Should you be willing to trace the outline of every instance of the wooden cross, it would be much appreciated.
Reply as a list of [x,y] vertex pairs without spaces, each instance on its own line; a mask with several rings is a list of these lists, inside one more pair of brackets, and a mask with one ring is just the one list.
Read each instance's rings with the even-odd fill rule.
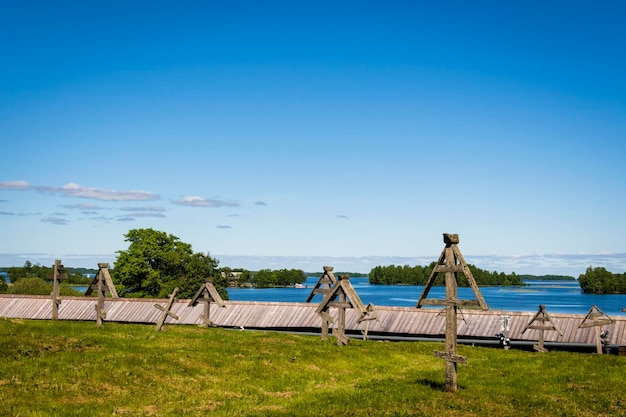
[[[545,308],[545,305],[540,305],[538,311],[535,315],[522,331],[521,334],[523,334],[529,329],[540,331],[539,332],[538,344],[533,346],[534,350],[542,353],[549,352],[544,346],[544,331],[557,331],[562,337],[563,334],[556,324],[552,320]],[[539,324],[534,324],[535,322],[539,322]],[[548,323],[550,324],[543,324]]]
[[204,311],[200,318],[204,322],[200,325],[203,327],[213,327],[217,326],[210,320],[210,303],[212,302],[216,303],[220,307],[224,308],[225,304],[219,293],[215,287],[212,281],[206,281],[196,293],[188,305],[190,307],[196,306],[200,302],[204,302]]
[[96,314],[96,321],[97,327],[101,327],[104,319],[106,318],[105,302],[105,298],[107,291],[111,296],[113,298],[119,298],[108,270],[109,263],[98,263],[99,269],[90,285],[85,292],[85,296],[90,296],[94,290],[97,291],[98,296],[98,300],[95,306]]
[[67,279],[67,274],[61,272],[64,268],[60,260],[55,260],[53,267],[53,273],[48,275],[47,278],[53,280],[53,290],[51,294],[52,300],[52,320],[58,320],[58,315],[59,305],[61,304],[60,293],[60,279]]
[[173,304],[175,300],[177,292],[180,290],[176,287],[170,297],[166,307],[157,304],[153,305],[158,309],[162,311],[162,313],[156,323],[156,330],[159,331],[163,328],[167,316],[170,316],[176,320],[179,320],[179,316],[174,313],[170,311]]
[[347,275],[338,277],[340,278],[326,295],[318,307],[316,311],[327,323],[332,323],[336,320],[329,314],[329,310],[332,306],[338,308],[337,323],[337,328],[332,330],[337,339],[337,345],[347,345],[349,341],[345,334],[345,314],[346,308],[356,308],[360,313],[359,322],[366,320],[371,320],[376,318],[374,313],[373,304],[369,309],[363,304],[358,295],[352,286]]
[[[434,356],[444,359],[446,363],[446,391],[451,392],[457,391],[457,363],[467,364],[467,358],[457,355],[457,311],[462,306],[476,306],[488,311],[488,307],[458,247],[459,239],[457,234],[449,234],[443,233],[445,246],[436,265],[433,270],[415,307],[420,308],[424,305],[441,305],[445,306],[446,317],[445,352],[435,351]],[[438,273],[445,273],[446,299],[426,299]],[[458,288],[457,273],[464,273],[476,297],[476,300],[458,300]]]
[[587,314],[587,315],[583,321],[578,327],[581,328],[595,327],[595,335],[597,351],[598,355],[603,353],[602,347],[601,328],[602,326],[614,323],[614,320],[600,310],[597,306],[593,305]]
[[[316,294],[321,294],[324,296],[330,292],[332,287],[337,281],[333,273],[333,266],[323,266],[324,271],[320,278],[316,284],[307,298],[305,302],[309,302],[313,299]],[[322,318],[322,326],[321,330],[322,334],[322,340],[326,340],[328,337],[329,322]]]

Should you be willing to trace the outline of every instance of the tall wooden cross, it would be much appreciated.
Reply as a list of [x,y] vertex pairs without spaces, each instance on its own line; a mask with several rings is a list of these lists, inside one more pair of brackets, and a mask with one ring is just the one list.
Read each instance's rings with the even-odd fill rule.
[[[324,271],[320,278],[316,284],[307,298],[305,302],[309,303],[313,299],[316,294],[322,294],[323,297],[330,292],[332,287],[337,281],[333,273],[333,266],[323,266]],[[322,326],[321,330],[322,334],[322,340],[326,340],[328,337],[329,323],[326,319],[322,318]]]
[[376,319],[373,306],[367,307],[365,306],[352,286],[348,276],[340,276],[339,279],[326,295],[318,307],[316,311],[323,319],[329,323],[333,323],[335,320],[329,313],[330,306],[338,308],[337,321],[337,328],[332,332],[337,338],[337,345],[348,345],[348,339],[345,334],[345,316],[347,308],[354,308],[358,310],[360,314],[358,322]]
[[196,305],[201,301],[204,305],[203,315],[201,315],[202,327],[215,327],[216,325],[210,320],[210,303],[214,302],[220,307],[224,308],[225,304],[219,293],[215,287],[212,281],[209,280],[202,285],[187,306],[192,307]]
[[544,331],[557,331],[562,336],[564,335],[545,309],[545,305],[540,305],[538,311],[526,326],[520,334],[524,334],[529,329],[539,331],[538,344],[533,346],[534,350],[541,353],[549,352],[544,346]]
[[59,305],[61,304],[60,293],[60,279],[66,279],[68,274],[62,273],[64,267],[61,263],[61,260],[55,260],[53,267],[53,273],[48,275],[48,279],[53,279],[53,290],[51,294],[52,302],[52,320],[57,320],[58,318]]
[[593,305],[587,314],[587,315],[583,321],[578,327],[581,328],[595,327],[595,335],[597,351],[598,355],[603,353],[602,347],[601,326],[614,323],[614,320],[607,315],[603,312],[597,306]]
[[98,263],[99,269],[90,285],[85,292],[85,296],[88,296],[92,294],[94,290],[97,291],[98,296],[98,300],[95,307],[96,313],[96,321],[97,327],[101,327],[104,319],[106,318],[105,299],[106,293],[110,294],[112,298],[119,298],[108,270],[109,263]]
[[[420,308],[425,305],[445,305],[446,317],[446,332],[445,337],[446,348],[445,352],[435,351],[434,355],[446,361],[446,391],[451,392],[457,391],[457,363],[467,363],[467,358],[457,355],[457,310],[462,306],[476,306],[488,311],[488,307],[457,245],[459,241],[458,234],[443,234],[445,246],[429,278],[415,308]],[[426,299],[438,273],[445,273],[446,299]],[[459,300],[457,275],[459,272],[464,274],[475,295],[476,300]]]

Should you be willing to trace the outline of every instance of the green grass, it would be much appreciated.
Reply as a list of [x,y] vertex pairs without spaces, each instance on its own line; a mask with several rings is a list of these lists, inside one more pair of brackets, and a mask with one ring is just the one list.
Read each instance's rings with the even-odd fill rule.
[[203,328],[182,325],[168,326],[167,331],[157,333],[153,326],[107,323],[100,329],[92,322],[0,320],[0,415],[19,416],[383,416],[419,415],[428,416],[626,416],[626,357],[553,351],[545,354],[524,351],[464,346],[459,346],[459,354],[468,357],[468,365],[458,365],[459,390],[454,393],[445,392],[445,365],[431,353],[443,349],[443,343],[366,341],[351,340],[349,346],[336,346],[334,337],[324,342],[318,336]]

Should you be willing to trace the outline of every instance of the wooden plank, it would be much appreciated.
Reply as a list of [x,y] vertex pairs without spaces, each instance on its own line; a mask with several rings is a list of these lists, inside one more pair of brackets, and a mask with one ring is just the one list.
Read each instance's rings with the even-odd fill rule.
[[447,352],[437,351],[436,351],[432,354],[436,357],[443,359],[447,361],[455,362],[456,363],[467,364],[468,362],[466,357],[454,354],[448,354]]

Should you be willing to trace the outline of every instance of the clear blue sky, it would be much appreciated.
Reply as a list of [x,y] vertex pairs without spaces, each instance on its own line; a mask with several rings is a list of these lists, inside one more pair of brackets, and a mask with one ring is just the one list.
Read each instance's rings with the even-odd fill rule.
[[40,2],[26,1],[5,3],[0,18],[0,267],[62,259],[65,265],[95,267],[97,262],[115,262],[115,252],[127,248],[123,235],[130,229],[149,227],[170,233],[219,259],[221,266],[321,271],[323,265],[364,273],[376,265],[435,262],[443,247],[442,232],[460,234],[460,248],[468,261],[489,270],[579,275],[591,264],[617,272],[626,271],[626,3],[618,1],[597,3],[577,1],[481,2],[240,2],[178,1]]

